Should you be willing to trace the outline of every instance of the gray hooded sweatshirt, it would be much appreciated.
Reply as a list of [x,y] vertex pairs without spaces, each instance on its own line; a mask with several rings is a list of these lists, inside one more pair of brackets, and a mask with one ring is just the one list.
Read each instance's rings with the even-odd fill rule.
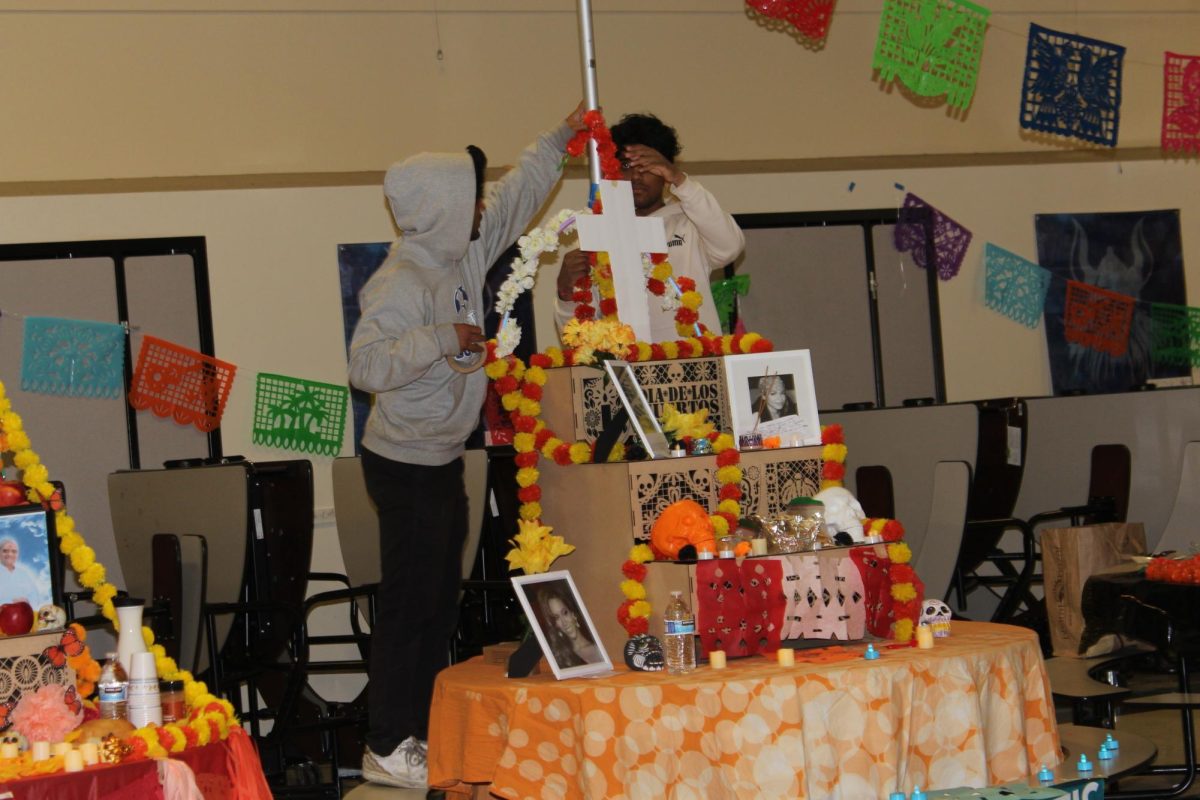
[[460,353],[454,323],[482,324],[486,310],[481,307],[485,272],[525,229],[561,175],[562,152],[573,131],[565,123],[544,134],[522,154],[518,166],[496,183],[488,195],[477,241],[470,241],[475,202],[475,172],[469,154],[417,154],[388,168],[383,186],[400,234],[384,262],[359,293],[361,316],[351,341],[348,378],[353,386],[376,395],[361,444],[372,452],[395,461],[433,466],[445,465],[462,454],[465,441],[477,425],[488,380],[482,370],[465,375],[450,369],[444,358]]

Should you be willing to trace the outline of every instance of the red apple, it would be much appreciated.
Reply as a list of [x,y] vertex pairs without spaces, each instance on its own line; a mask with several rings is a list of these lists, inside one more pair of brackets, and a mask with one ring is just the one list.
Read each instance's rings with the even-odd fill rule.
[[27,500],[23,485],[19,483],[9,482],[0,482],[0,507],[14,506],[24,504]]
[[19,635],[29,633],[32,629],[34,621],[34,613],[29,603],[22,601],[0,605],[0,630],[6,635]]

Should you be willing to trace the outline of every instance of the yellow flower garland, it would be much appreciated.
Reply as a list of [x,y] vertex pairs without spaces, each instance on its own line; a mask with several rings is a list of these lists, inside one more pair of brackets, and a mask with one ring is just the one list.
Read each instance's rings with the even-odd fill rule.
[[[165,680],[181,680],[184,684],[185,698],[189,712],[189,725],[199,745],[212,741],[212,731],[215,726],[221,741],[227,736],[230,726],[239,724],[230,703],[210,693],[203,682],[196,681],[188,671],[179,669],[161,645],[155,643],[153,631],[144,625],[142,632],[147,647],[155,656],[159,677]],[[116,629],[117,617],[113,601],[118,587],[107,581],[106,570],[95,558],[95,551],[88,545],[64,507],[54,512],[60,551],[68,558],[81,586],[92,591],[92,601],[103,615]],[[48,471],[32,447],[21,418],[13,410],[4,383],[0,380],[0,453],[12,451],[12,463],[20,469],[29,500],[34,503],[49,504],[55,493]],[[151,757],[166,757],[167,751],[160,743],[160,727],[147,726],[136,731],[127,741],[138,751],[142,749],[131,740],[138,739],[145,743],[145,753]],[[178,735],[172,738],[172,753],[185,748],[186,735],[180,726],[164,726],[169,737],[176,728]]]

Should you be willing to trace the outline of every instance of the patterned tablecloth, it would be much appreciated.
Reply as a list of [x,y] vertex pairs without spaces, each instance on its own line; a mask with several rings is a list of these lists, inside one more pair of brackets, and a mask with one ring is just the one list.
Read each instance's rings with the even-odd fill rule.
[[606,677],[557,681],[550,674],[506,680],[503,668],[474,659],[442,671],[436,682],[429,741],[430,783],[454,791],[471,791],[475,783],[504,798],[770,798],[875,799],[898,789],[982,786],[1027,779],[1043,763],[1054,766],[1061,760],[1049,685],[1035,633],[1026,629],[983,623],[954,622],[954,633],[931,650],[883,649],[881,659],[781,667],[763,656],[734,660],[724,672],[703,666],[688,676],[622,671]]

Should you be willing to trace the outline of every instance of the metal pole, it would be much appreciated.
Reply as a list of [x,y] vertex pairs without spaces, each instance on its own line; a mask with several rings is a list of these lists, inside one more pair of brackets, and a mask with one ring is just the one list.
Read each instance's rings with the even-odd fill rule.
[[[578,0],[579,4],[578,14],[580,29],[581,52],[586,104],[589,110],[599,109],[599,102],[596,75],[596,63],[591,13],[591,0]],[[601,176],[601,167],[595,140],[589,140],[589,171],[592,191],[589,196],[589,204],[598,186]]]

